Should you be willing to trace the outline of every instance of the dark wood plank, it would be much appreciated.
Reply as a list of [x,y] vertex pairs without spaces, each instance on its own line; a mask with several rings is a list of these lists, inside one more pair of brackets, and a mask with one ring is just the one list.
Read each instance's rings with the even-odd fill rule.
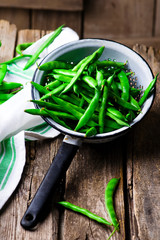
[[12,24],[15,24],[17,28],[17,30],[24,29],[28,29],[30,26],[30,11],[27,9],[14,9],[14,10],[11,8],[0,7],[0,19],[2,19],[6,20]]
[[8,0],[6,1],[0,0],[0,7],[7,7],[20,8],[37,9],[45,9],[60,10],[75,11],[82,10],[83,8],[83,1],[81,0],[60,0],[62,1],[56,0],[52,1],[48,0],[45,1],[45,4],[43,0],[33,0],[35,1],[29,0],[25,1],[19,0]]
[[156,9],[155,16],[155,33],[154,31],[155,36],[160,36],[160,0],[157,0],[156,3],[156,7],[155,11]]
[[[124,206],[123,183],[123,145],[126,138],[122,138],[114,142],[99,144],[90,144],[84,143],[77,154],[72,163],[67,173],[66,181],[66,185],[65,200],[70,202],[74,204],[87,209],[96,214],[109,220],[108,216],[105,209],[104,195],[106,186],[109,180],[114,177],[121,177],[120,183],[118,187],[117,191],[115,195],[115,206],[118,218],[120,221],[120,226],[121,230],[120,233],[116,233],[112,239],[125,239]],[[106,239],[110,234],[113,228],[103,226],[79,214],[77,214],[68,210],[65,210],[64,217],[63,239],[67,240],[74,239],[88,240],[93,239],[100,240]]]
[[33,29],[52,30],[56,29],[59,26],[63,24],[65,24],[66,27],[70,27],[78,33],[80,37],[81,33],[82,29],[81,30],[82,23],[81,25],[82,17],[82,13],[79,11],[74,12],[58,11],[54,11],[50,10],[46,11],[40,10],[33,10],[31,14],[32,18],[31,19],[31,26]]
[[146,45],[144,46],[149,47],[151,46],[156,49],[160,49],[160,37],[147,37],[145,38],[142,37],[138,38],[117,38],[113,40],[115,40],[132,48],[133,48],[133,46],[137,44],[142,45]]
[[[159,79],[156,86],[157,87],[156,96],[154,103],[150,111],[144,120],[137,126],[135,131],[128,140],[130,146],[127,164],[127,182],[128,194],[129,206],[130,228],[130,236],[132,240],[137,239],[144,240],[148,239],[152,240],[155,239],[159,239],[160,233],[159,223],[160,219],[160,215],[159,210],[160,206],[159,201],[160,177],[159,173],[160,165],[159,157],[160,141],[159,143],[160,135],[159,123],[160,109],[159,104],[160,100],[160,96],[159,91],[160,88]],[[158,74],[160,67],[160,59],[159,50],[155,51],[152,47],[148,48],[142,45],[135,45],[134,50],[141,54],[148,62],[153,70],[154,74]]]
[[84,2],[84,38],[90,37],[101,38],[111,38],[113,39],[117,37],[148,37],[152,36],[153,24],[154,5],[155,1],[153,0],[145,0],[137,1],[139,0],[121,1],[122,0],[115,1],[109,0],[107,1],[103,0],[95,1],[89,0]]

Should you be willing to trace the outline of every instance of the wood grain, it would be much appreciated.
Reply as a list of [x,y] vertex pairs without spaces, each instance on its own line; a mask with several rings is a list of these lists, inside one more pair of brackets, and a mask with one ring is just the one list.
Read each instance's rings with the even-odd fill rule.
[[155,16],[155,33],[154,31],[155,36],[160,36],[160,0],[157,0],[156,2],[156,6],[155,11],[156,9]]
[[[129,140],[132,145],[128,150],[130,149],[128,157],[127,166],[127,184],[128,190],[130,225],[130,239],[134,240],[135,239],[145,240],[148,239],[152,240],[155,239],[159,239],[160,233],[159,225],[160,217],[159,209],[160,207],[159,199],[160,185],[160,150],[159,152],[160,146],[159,140],[160,136],[159,122],[160,110],[160,99],[159,88],[160,90],[159,78],[156,87],[157,87],[156,96],[154,103],[149,113],[143,121],[137,126],[136,130]],[[159,50],[155,51],[152,47],[148,48],[143,45],[135,45],[134,50],[141,54],[149,63],[155,75],[159,71],[160,65],[160,54]]]
[[6,8],[0,7],[0,19],[3,19],[11,23],[11,24],[15,24],[17,29],[17,30],[24,29],[28,29],[30,26],[30,13],[29,9],[14,9],[14,10],[11,8]]
[[0,20],[0,39],[2,43],[2,45],[0,49],[0,62],[3,62],[8,60],[12,58],[14,54],[14,52],[16,40],[17,29],[15,25],[13,24],[10,25],[9,22],[8,22],[4,20]]
[[35,1],[29,0],[25,1],[19,0],[8,0],[6,1],[0,0],[0,7],[9,7],[20,8],[37,9],[45,9],[60,10],[75,11],[82,10],[83,8],[83,1],[81,0],[60,0],[62,1],[56,0],[52,1],[48,0],[45,1],[45,5],[43,0],[33,0]]
[[116,1],[108,0],[103,0],[95,1],[89,0],[84,2],[84,37],[111,38],[113,39],[117,37],[148,37],[152,36],[153,23],[154,5],[155,0],[131,0],[129,1],[125,0],[121,1],[121,0]]
[[81,36],[82,28],[81,30],[82,25],[81,23],[82,19],[82,15],[80,11],[74,11],[70,12],[64,11],[54,11],[50,10],[46,11],[38,10],[33,10],[31,15],[32,15],[31,23],[32,21],[31,27],[34,29],[49,30],[53,30],[60,26],[60,25],[65,24],[66,27],[69,27],[76,31],[79,35],[80,36]]
[[[85,144],[80,148],[79,152],[73,161],[67,173],[66,182],[66,186],[65,199],[70,202],[74,204],[87,209],[96,214],[109,220],[107,213],[105,209],[104,196],[106,186],[109,180],[114,177],[121,177],[120,183],[118,187],[117,191],[115,195],[115,203],[117,215],[120,221],[121,225],[121,233],[116,233],[113,239],[125,239],[125,222],[123,187],[123,145],[125,138],[120,139],[122,140],[116,140],[115,142],[103,144]],[[85,217],[70,211],[66,210],[64,216],[63,240],[78,239],[84,240],[97,239],[95,240],[101,239],[102,240],[107,238],[110,234],[113,229],[108,227],[103,226],[92,221]]]

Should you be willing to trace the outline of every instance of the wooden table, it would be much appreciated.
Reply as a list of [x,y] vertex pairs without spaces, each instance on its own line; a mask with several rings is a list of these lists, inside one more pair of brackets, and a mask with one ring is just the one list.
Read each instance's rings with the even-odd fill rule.
[[[0,213],[0,239],[3,240],[72,240],[102,240],[107,238],[111,232],[111,228],[105,227],[78,214],[67,210],[63,211],[57,207],[56,202],[64,199],[89,210],[103,217],[109,219],[105,210],[104,197],[105,186],[112,177],[120,177],[120,182],[115,195],[115,207],[118,218],[120,222],[120,233],[116,232],[112,239],[119,240],[123,239],[132,240],[156,240],[160,239],[160,166],[160,84],[158,78],[155,101],[149,113],[141,123],[140,123],[125,136],[120,138],[115,141],[103,144],[83,144],[76,155],[65,177],[51,200],[50,209],[49,213],[43,222],[38,225],[33,231],[26,231],[20,225],[20,221],[26,209],[33,197],[64,137],[60,136],[55,139],[35,142],[26,142],[26,163],[22,178],[15,192]],[[3,61],[12,58],[14,54],[15,45],[18,43],[35,41],[45,34],[45,31],[33,30],[22,30],[17,33],[16,27],[4,21],[0,21],[0,39],[5,42],[5,47],[1,53],[0,59]],[[160,50],[150,47],[148,48],[143,45],[135,45],[134,50],[141,54],[148,62],[155,74],[160,71]]]

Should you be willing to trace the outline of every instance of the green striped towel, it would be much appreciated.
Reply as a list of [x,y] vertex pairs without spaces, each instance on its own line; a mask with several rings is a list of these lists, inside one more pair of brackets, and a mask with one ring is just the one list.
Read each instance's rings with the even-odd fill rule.
[[[27,70],[23,71],[23,67],[25,66],[27,60],[24,59],[17,62],[16,64],[12,64],[7,67],[8,71],[4,81],[13,82],[19,82],[24,84],[24,88],[7,101],[0,105],[0,210],[12,194],[16,188],[20,180],[22,175],[25,162],[25,140],[40,140],[48,138],[53,138],[60,134],[58,131],[52,128],[46,123],[43,120],[40,116],[35,116],[25,113],[24,109],[30,108],[34,108],[33,103],[29,102],[31,98],[31,86],[30,82],[36,68],[36,64]],[[67,27],[62,30],[60,35],[55,39],[53,43],[42,52],[37,62],[39,63],[46,55],[58,47],[66,43],[80,39],[75,31]],[[52,33],[46,35],[24,51],[24,54],[33,54],[37,49]]]

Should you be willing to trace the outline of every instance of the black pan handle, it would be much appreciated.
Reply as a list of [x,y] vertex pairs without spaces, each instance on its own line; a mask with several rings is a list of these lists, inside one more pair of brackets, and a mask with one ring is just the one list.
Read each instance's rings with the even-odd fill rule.
[[66,135],[49,169],[35,195],[30,204],[23,217],[21,221],[21,226],[26,229],[29,230],[35,227],[38,223],[41,217],[42,212],[43,214],[43,209],[48,200],[50,196],[56,188],[58,183],[62,178],[69,167],[70,164],[78,149],[80,144],[80,140],[78,139],[73,139]]

